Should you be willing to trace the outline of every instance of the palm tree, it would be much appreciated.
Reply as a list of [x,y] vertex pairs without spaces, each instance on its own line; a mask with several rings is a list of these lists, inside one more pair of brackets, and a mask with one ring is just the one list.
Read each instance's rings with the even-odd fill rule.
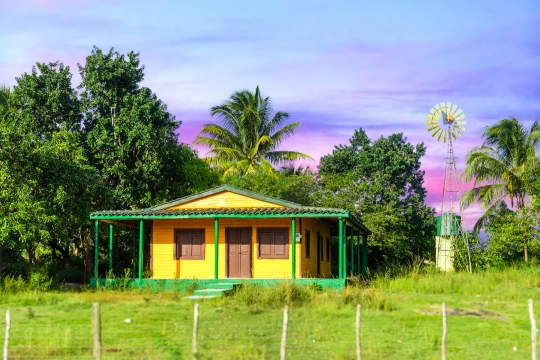
[[212,117],[217,116],[222,122],[223,126],[212,124],[205,124],[194,143],[205,145],[211,149],[205,159],[212,165],[224,171],[224,177],[234,174],[244,175],[258,170],[270,174],[274,174],[275,170],[272,165],[285,164],[291,161],[302,159],[312,159],[309,155],[292,151],[276,151],[282,141],[293,134],[299,123],[295,122],[282,126],[289,117],[288,113],[280,111],[272,115],[271,101],[269,97],[262,97],[258,86],[254,93],[247,90],[236,92],[224,103],[211,108]]
[[483,146],[475,148],[467,155],[465,171],[462,176],[465,182],[474,179],[474,187],[464,193],[461,200],[464,209],[477,200],[486,211],[475,224],[475,230],[480,230],[488,221],[507,196],[510,200],[511,205],[519,210],[523,209],[525,205],[530,172],[528,168],[536,159],[537,153],[540,143],[540,126],[536,120],[528,131],[516,118],[499,120],[495,125],[486,127],[483,136],[485,140]]

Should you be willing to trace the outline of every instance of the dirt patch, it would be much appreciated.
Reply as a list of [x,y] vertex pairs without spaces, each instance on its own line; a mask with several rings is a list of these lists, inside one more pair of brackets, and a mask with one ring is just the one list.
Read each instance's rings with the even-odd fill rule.
[[[487,320],[502,321],[508,320],[502,315],[496,312],[488,310],[484,308],[471,309],[451,308],[447,308],[447,316],[472,316],[480,318]],[[415,312],[418,312],[424,315],[441,315],[441,310],[415,310]],[[436,307],[432,305],[431,308]]]

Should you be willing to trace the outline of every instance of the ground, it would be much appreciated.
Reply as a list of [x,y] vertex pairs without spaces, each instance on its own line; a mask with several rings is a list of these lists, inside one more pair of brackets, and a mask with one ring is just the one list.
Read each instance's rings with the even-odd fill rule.
[[[200,302],[199,352],[201,359],[275,359],[279,357],[284,304],[289,302],[290,306],[287,346],[287,359],[355,359],[355,319],[356,303],[362,304],[361,332],[362,354],[365,359],[440,359],[441,336],[442,332],[441,303],[446,302],[448,309],[448,357],[456,359],[520,359],[531,358],[531,331],[527,301],[538,294],[540,278],[537,266],[476,274],[411,274],[393,279],[382,277],[365,287],[351,287],[339,292],[285,286],[273,291],[256,288],[243,289],[228,297]],[[148,293],[137,291],[98,291],[76,292],[26,292],[1,296],[0,310],[10,309],[12,318],[9,353],[9,359],[60,357],[92,359],[91,302],[101,303],[102,334],[104,358],[169,359],[192,358],[191,349],[194,302],[181,301],[181,295],[173,293]],[[4,337],[5,325],[1,325],[0,336]]]

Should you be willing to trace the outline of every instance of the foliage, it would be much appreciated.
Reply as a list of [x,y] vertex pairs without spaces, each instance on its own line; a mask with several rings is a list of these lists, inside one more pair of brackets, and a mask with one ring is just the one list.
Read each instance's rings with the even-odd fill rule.
[[462,201],[463,209],[477,200],[482,207],[486,209],[485,213],[480,217],[475,226],[476,231],[484,227],[496,208],[505,198],[509,197],[512,207],[516,205],[517,209],[522,209],[526,203],[527,190],[531,181],[531,173],[527,170],[536,159],[538,148],[540,144],[540,124],[535,120],[530,129],[526,129],[516,118],[501,120],[492,126],[487,126],[483,135],[485,141],[483,146],[475,148],[467,155],[466,168],[463,174],[463,178],[466,182],[474,179],[474,187],[463,194]]
[[434,248],[435,221],[434,210],[424,204],[426,191],[423,187],[424,172],[420,169],[420,160],[426,150],[422,143],[413,147],[401,133],[384,137],[372,142],[362,128],[355,131],[349,145],[336,146],[332,154],[322,157],[319,167],[319,176],[321,191],[319,195],[319,205],[347,209],[355,213],[373,233],[370,239],[370,261],[374,262],[372,266],[386,262],[404,263],[415,255],[429,258]]
[[261,172],[250,173],[243,176],[237,174],[228,176],[223,179],[224,183],[256,192],[265,195],[293,202],[307,206],[312,205],[315,201],[314,196],[318,191],[318,185],[316,175],[308,168],[304,170],[297,171],[292,174],[288,170],[276,172],[274,176]]
[[212,124],[205,124],[194,144],[203,144],[211,149],[206,159],[210,164],[222,170],[225,177],[236,174],[243,175],[259,171],[269,174],[274,174],[274,165],[300,159],[312,159],[307,155],[292,151],[280,151],[276,150],[282,141],[293,134],[299,125],[298,121],[281,127],[289,117],[288,113],[280,111],[271,116],[273,111],[270,98],[262,96],[258,86],[254,93],[247,90],[236,92],[223,104],[211,108],[212,117],[216,116],[222,121],[223,126]]

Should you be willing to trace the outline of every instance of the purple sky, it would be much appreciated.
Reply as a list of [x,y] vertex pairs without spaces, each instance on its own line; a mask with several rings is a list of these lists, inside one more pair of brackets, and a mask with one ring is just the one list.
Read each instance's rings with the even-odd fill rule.
[[[446,101],[458,104],[467,116],[465,137],[457,143],[458,171],[463,171],[465,154],[480,143],[484,127],[511,115],[530,125],[540,115],[540,5],[538,1],[356,1],[280,1],[266,2],[240,1],[161,2],[139,1],[70,1],[66,0],[14,1],[2,1],[0,16],[0,84],[15,85],[15,77],[30,70],[35,62],[61,61],[76,72],[76,63],[83,63],[94,44],[105,51],[112,47],[121,52],[138,51],[146,68],[144,86],[150,87],[183,123],[180,130],[180,141],[191,144],[204,123],[211,122],[209,108],[224,101],[236,90],[253,89],[259,84],[263,93],[272,97],[275,109],[290,112],[292,121],[300,121],[302,125],[295,136],[281,147],[305,152],[317,159],[331,151],[334,145],[346,142],[356,128],[363,127],[372,139],[402,131],[412,143],[425,142],[428,152],[423,161],[429,205],[440,208],[446,146],[431,139],[425,125],[426,114],[435,103]],[[480,210],[475,206],[466,211],[467,228],[472,226]],[[79,78],[75,73],[74,84],[78,86]]]

